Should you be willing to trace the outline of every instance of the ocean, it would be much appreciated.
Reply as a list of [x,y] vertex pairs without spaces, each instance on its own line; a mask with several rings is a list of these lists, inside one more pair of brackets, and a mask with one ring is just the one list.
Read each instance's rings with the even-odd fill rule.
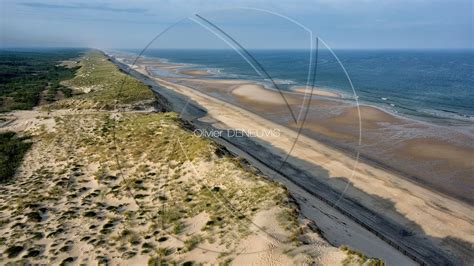
[[[317,65],[315,86],[326,90],[340,93],[346,101],[352,101],[356,98],[362,103],[376,106],[407,117],[438,124],[457,126],[471,126],[474,122],[474,50],[334,50],[341,63],[340,65],[336,59],[328,50],[320,49],[317,55]],[[264,84],[270,88],[274,87],[264,73],[257,73],[243,57],[233,50],[171,50],[151,49],[144,53],[145,57],[159,58],[167,62],[188,64],[191,69],[205,69],[213,73],[212,78],[248,79]],[[287,90],[294,86],[305,86],[308,81],[308,69],[310,61],[310,50],[250,50],[249,52],[281,89]],[[341,65],[343,65],[353,83],[354,93]],[[139,50],[127,50],[138,55]]]

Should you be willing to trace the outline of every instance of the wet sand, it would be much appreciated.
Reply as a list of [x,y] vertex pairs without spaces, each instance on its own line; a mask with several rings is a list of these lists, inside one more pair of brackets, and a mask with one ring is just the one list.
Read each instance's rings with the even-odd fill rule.
[[208,71],[199,69],[190,69],[188,70],[184,70],[179,72],[179,73],[187,75],[196,76],[209,75],[210,73]]
[[292,87],[291,90],[292,91],[299,93],[304,93],[302,94],[309,93],[307,94],[311,93],[314,95],[332,97],[341,98],[341,95],[338,93],[324,90],[316,88],[311,89],[311,87]]
[[[238,98],[242,101],[252,102],[256,104],[284,105],[285,103],[284,99],[276,92],[266,89],[262,85],[254,84],[245,84],[237,86],[231,91],[232,95]],[[291,103],[296,103],[295,101],[291,101]]]
[[[413,236],[404,240],[421,246],[425,242],[428,247],[434,246],[455,254],[465,260],[473,262],[471,249],[474,242],[473,207],[468,202],[472,201],[472,178],[465,174],[472,173],[472,162],[467,159],[457,162],[457,158],[472,157],[473,152],[471,136],[458,132],[449,131],[443,134],[439,127],[425,124],[395,116],[376,108],[367,106],[358,107],[339,101],[315,98],[310,108],[311,114],[305,122],[304,130],[305,136],[300,136],[287,162],[301,170],[310,173],[315,182],[320,181],[341,192],[344,199],[354,199],[386,220],[402,226]],[[225,128],[244,128],[256,130],[264,128],[277,128],[282,132],[280,136],[252,140],[273,153],[284,157],[292,147],[297,135],[291,128],[298,125],[282,125],[285,120],[280,117],[286,113],[285,107],[275,108],[275,103],[262,103],[256,104],[247,99],[255,94],[248,90],[241,90],[239,97],[233,97],[231,92],[242,82],[203,80],[177,80],[158,78],[152,78],[155,82],[169,89],[185,95],[206,108],[209,119],[216,121],[213,125]],[[377,158],[356,162],[354,145],[359,141],[359,111],[361,115],[363,133],[361,137],[362,145],[358,149],[362,154],[371,154]],[[441,144],[444,149],[450,147],[450,156],[433,159],[433,153],[438,152]],[[408,171],[426,173],[432,179],[423,179],[414,175],[400,174]],[[448,184],[445,176],[430,176],[441,169],[450,175]],[[276,103],[279,94],[271,94],[266,96]],[[300,101],[305,100],[300,96],[288,95],[289,99]],[[453,191],[464,197],[464,202],[453,197]],[[292,106],[297,111],[301,111],[301,106]],[[446,186],[444,191],[435,185]],[[417,158],[407,158],[407,153]],[[387,171],[384,162],[389,162]],[[324,144],[321,140],[326,141],[332,145]]]
[[[286,100],[277,91],[267,89],[258,84],[246,83],[240,80],[208,80],[196,78],[197,79],[179,79],[178,83],[198,90],[251,111],[270,120],[297,130],[300,126],[310,101],[302,132],[309,137],[325,142],[355,155],[355,151],[360,151],[361,156],[379,166],[398,173],[412,180],[432,188],[449,196],[458,198],[471,204],[474,202],[474,179],[470,178],[474,170],[474,160],[464,159],[459,163],[459,158],[474,158],[474,136],[445,127],[434,125],[407,119],[394,115],[375,107],[363,105],[358,106],[344,101],[321,98],[314,95],[309,100],[309,95],[289,93],[282,93]],[[297,123],[291,120],[285,100],[295,115],[300,118]],[[441,153],[449,150],[449,156],[432,155],[425,155],[429,153],[437,153],[438,148],[442,148]],[[413,145],[419,148],[418,152],[413,152]],[[407,154],[417,157],[408,159]]]

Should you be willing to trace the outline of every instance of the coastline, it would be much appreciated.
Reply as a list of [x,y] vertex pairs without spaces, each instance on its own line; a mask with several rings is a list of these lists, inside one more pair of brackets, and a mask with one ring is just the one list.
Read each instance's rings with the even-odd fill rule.
[[[314,134],[308,133],[307,128],[302,128],[301,134],[330,146],[331,147],[374,166],[391,172],[430,189],[434,189],[453,199],[460,200],[472,205],[474,201],[474,197],[465,197],[474,191],[474,184],[469,180],[464,180],[470,183],[461,185],[462,190],[467,187],[468,191],[461,191],[457,194],[452,194],[453,190],[445,189],[446,184],[439,186],[428,181],[434,177],[428,175],[427,179],[402,167],[393,166],[392,157],[389,163],[376,156],[366,156],[370,153],[356,152],[364,148],[344,144],[337,141],[337,137],[349,139],[350,137],[354,143],[364,134],[371,129],[379,130],[379,123],[399,124],[408,128],[416,128],[423,131],[417,132],[430,131],[437,133],[417,138],[397,140],[404,142],[413,141],[407,150],[426,155],[427,158],[434,160],[448,160],[450,164],[459,162],[464,168],[463,173],[468,174],[474,170],[474,162],[468,158],[474,155],[474,145],[468,145],[474,137],[474,127],[459,132],[457,127],[445,133],[443,138],[439,138],[436,134],[448,130],[447,126],[433,124],[408,117],[396,113],[392,113],[381,107],[365,104],[350,104],[344,110],[351,119],[342,117],[338,118],[342,124],[350,124],[356,129],[362,129],[361,135],[353,134],[344,135],[337,132],[318,128],[322,134]],[[265,116],[265,111],[272,108],[281,108],[284,103],[302,103],[288,98],[295,94],[291,91],[283,91],[285,102],[277,91],[255,82],[247,80],[205,79],[197,77],[195,79],[183,78],[172,79],[170,81],[193,88],[197,84],[199,89],[214,96],[217,90],[226,89],[225,95],[234,95],[251,103],[248,107],[255,104],[261,105],[268,103],[269,105],[261,109],[262,112],[244,108],[254,114],[274,122],[271,118]],[[332,96],[332,92],[315,88],[313,102],[331,107],[336,103],[348,103],[340,99],[340,93]],[[436,150],[436,148],[448,149],[453,156],[443,156],[439,154],[430,154],[422,150]],[[148,61],[141,73],[153,77],[147,68]],[[305,101],[309,97],[309,93],[303,94],[296,93],[300,96],[304,96]],[[456,172],[449,168],[438,172]],[[230,103],[242,108],[239,104],[230,100]],[[401,150],[403,157],[410,155]],[[296,123],[291,129],[298,131]],[[357,125],[358,115],[362,124]],[[371,143],[365,143],[362,137],[361,142],[366,145]],[[453,147],[453,140],[458,142]],[[308,125],[308,118],[304,123]],[[380,146],[379,150],[386,147]],[[322,121],[316,121],[317,125]],[[455,169],[458,173],[461,169]],[[180,66],[173,63],[176,67]],[[324,96],[319,98],[316,96]]]
[[[265,177],[262,173],[211,140],[193,135],[185,121],[181,120],[175,112],[165,112],[168,104],[164,98],[155,96],[145,84],[123,73],[101,53],[93,50],[81,57],[79,73],[67,85],[80,92],[85,85],[92,86],[94,90],[29,110],[12,111],[2,118],[1,132],[13,132],[31,139],[32,145],[14,176],[3,184],[0,199],[2,203],[1,226],[3,255],[0,259],[3,263],[106,264],[246,264],[265,265],[270,261],[286,265],[315,263],[327,265],[341,264],[353,262],[380,263],[379,259],[369,257],[348,247],[339,248],[329,244],[311,221],[300,215],[298,207],[284,186]],[[127,87],[121,87],[118,80],[127,80]],[[123,169],[119,160],[126,164]]]
[[[344,100],[353,101],[357,98],[360,104],[368,105],[372,107],[380,109],[393,115],[418,122],[444,127],[451,127],[474,136],[474,117],[468,113],[452,110],[447,107],[440,108],[420,106],[418,109],[415,101],[415,106],[396,101],[396,96],[389,94],[378,94],[367,97],[365,88],[357,88],[361,85],[359,80],[356,91],[358,96],[354,95],[351,89],[346,90],[342,90],[336,85],[324,85],[320,89],[318,86],[314,87],[315,92],[321,91],[322,96],[341,98]],[[219,78],[245,79],[248,81],[261,84],[261,79],[238,72],[236,73],[228,72],[226,66],[215,66],[210,60],[210,67],[206,62],[192,63],[187,63],[185,57],[171,55],[165,52],[164,58],[160,57],[159,53],[155,53],[150,50],[150,54],[141,55],[143,62],[150,63],[157,60],[168,65],[172,65],[177,74],[182,70],[194,72],[196,69],[196,75],[187,75],[199,78],[205,73],[206,78]],[[292,92],[293,88],[302,89],[304,94],[307,83],[296,78],[286,78],[282,79],[275,79],[275,83],[280,84],[284,92]],[[127,51],[111,51],[111,54],[118,55],[122,58],[136,58],[136,51],[129,50]],[[270,90],[274,90],[270,83],[266,83],[265,87]],[[218,69],[218,71],[213,70]]]
[[[421,227],[414,230],[419,232],[422,227],[421,233],[424,233],[425,230],[434,235],[443,237],[452,236],[462,238],[466,236],[465,233],[468,233],[472,229],[461,221],[467,217],[461,218],[465,215],[460,215],[463,213],[472,211],[471,206],[458,202],[452,199],[447,199],[436,193],[420,187],[401,178],[393,174],[369,165],[362,161],[363,168],[367,169],[367,172],[376,180],[379,180],[378,189],[384,189],[391,199],[390,201],[394,203],[396,207],[393,213],[386,215],[388,219],[401,221],[400,224],[405,224],[404,219],[416,224]],[[229,103],[219,102],[220,106],[218,110],[219,116],[212,116],[210,105],[218,100],[207,97],[196,91],[189,91],[190,89],[183,85],[176,84],[163,80],[147,77],[152,79],[162,86],[166,87],[188,96],[206,108],[208,113],[208,120],[212,121],[219,120],[220,125],[224,124],[224,127],[233,127],[230,125],[234,122],[234,126],[239,125],[222,114],[223,110],[222,105],[231,108]],[[454,209],[454,212],[457,213],[457,217],[453,217],[454,220],[459,222],[462,228],[456,228],[455,232],[444,231],[444,233],[437,232],[436,228],[429,228],[433,226],[423,224],[434,217],[437,220],[442,219],[437,212],[438,207],[433,207],[432,202],[435,202],[444,208],[450,209]],[[361,201],[365,204],[370,201],[371,193],[377,190],[374,185],[375,190],[370,188],[364,189],[364,185],[370,185],[369,181],[366,179],[364,184],[364,174],[360,173],[360,169],[356,169],[360,176],[356,175],[361,183],[357,184],[357,182],[353,183],[361,192],[353,192],[346,194],[352,198],[364,198],[368,197],[368,199]],[[345,168],[347,169],[347,161],[353,160],[340,152],[335,152],[309,138],[301,136],[300,141],[307,145],[311,146],[312,145],[324,149],[327,155],[333,153],[334,157],[339,157],[338,161],[341,161],[340,157],[347,158],[342,160],[346,162]],[[304,149],[304,147],[298,146],[296,153],[291,155],[294,157],[299,157],[307,160],[307,162],[300,163],[301,169],[306,170],[314,168],[314,165],[308,162],[314,161],[318,156],[312,158],[308,158],[307,154],[311,154],[313,150]],[[423,195],[424,203],[424,207],[428,208],[428,214],[423,217],[416,217],[417,209],[419,208],[412,209],[417,197],[416,195]],[[259,121],[267,126],[272,126],[276,127],[280,126],[267,120],[257,117],[253,114],[246,112],[245,117],[252,117],[252,121]],[[369,204],[370,208],[382,213],[384,210],[383,206],[376,206],[377,202]],[[341,165],[334,162],[328,162],[322,166],[328,168],[341,167]],[[333,181],[329,181],[333,187],[340,189],[347,184],[343,182],[342,186]],[[278,142],[267,140],[268,143],[271,143],[281,149],[281,140]],[[351,176],[350,171],[342,174],[332,174],[329,176]],[[144,75],[148,74],[143,67],[135,69]],[[404,197],[408,196],[413,194],[413,203],[412,203]],[[231,109],[236,112],[238,111],[242,118],[242,110],[238,108]],[[283,152],[273,149],[272,151],[277,154]],[[405,190],[412,191],[410,193],[401,192]],[[206,104],[202,104],[203,98],[206,100]],[[338,172],[337,169],[333,169],[330,171]],[[265,145],[265,143],[259,142],[259,144]],[[289,163],[293,163],[290,157]],[[389,186],[395,186],[395,188],[386,187]],[[385,194],[382,198],[388,198]],[[434,243],[439,242],[435,238]],[[397,191],[387,192],[391,190],[395,190]],[[468,242],[473,240],[468,238]],[[240,124],[246,124],[241,121]],[[324,182],[328,182],[328,180],[324,180]],[[300,151],[300,148],[305,151]],[[219,119],[223,117],[226,119]],[[442,232],[444,230],[437,230]],[[369,180],[373,182],[374,180]]]
[[[305,119],[304,125],[301,129],[301,133],[309,137],[326,143],[332,146],[363,158],[381,167],[387,168],[419,183],[428,186],[445,194],[472,204],[474,200],[474,181],[466,178],[474,169],[474,163],[468,160],[469,155],[474,156],[474,135],[449,128],[417,121],[389,113],[378,107],[363,104],[357,105],[336,98],[305,94],[296,94],[289,92],[281,92],[285,99],[275,90],[267,89],[262,85],[243,80],[208,79],[198,78],[193,79],[183,78],[164,79],[198,90],[214,97],[250,111],[273,122],[281,124],[294,130],[299,131],[300,124],[291,122],[286,109],[291,107],[294,117],[301,117],[306,111],[304,105],[305,101],[311,101],[310,113]],[[422,150],[432,150],[437,147],[448,147],[453,156],[449,157],[436,153],[430,157]]]

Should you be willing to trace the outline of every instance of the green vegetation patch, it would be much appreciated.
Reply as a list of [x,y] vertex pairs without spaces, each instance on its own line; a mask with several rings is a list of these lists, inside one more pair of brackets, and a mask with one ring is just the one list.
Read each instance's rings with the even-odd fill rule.
[[0,133],[0,182],[3,182],[14,176],[16,170],[21,163],[24,156],[27,151],[31,146],[31,143],[26,141],[27,137],[19,137],[13,132],[7,132],[5,133]]
[[153,92],[144,84],[132,77],[125,74],[100,51],[93,50],[86,53],[79,64],[80,68],[73,79],[67,81],[65,84],[72,87],[87,93],[77,96],[70,100],[62,101],[53,105],[54,108],[101,109],[109,110],[122,105],[128,105],[142,101],[154,99]]
[[[125,116],[116,124],[116,136],[120,146],[124,149],[125,153],[132,154],[137,160],[146,153],[144,158],[154,162],[163,161],[174,161],[178,164],[181,164],[188,160],[193,160],[197,158],[208,158],[212,153],[210,141],[196,136],[179,125],[181,124],[176,113],[155,113],[146,115],[138,114],[130,114]],[[107,127],[107,121],[103,124]]]
[[69,67],[59,64],[64,60],[79,56],[82,51],[75,49],[48,50],[50,49],[31,52],[21,51],[0,51],[0,112],[5,112],[17,109],[30,109],[41,103],[49,103],[59,99],[72,96],[72,90],[62,84],[62,81],[73,78],[78,67]]
[[345,252],[347,253],[347,257],[343,260],[343,265],[360,265],[377,266],[381,266],[385,265],[384,261],[377,258],[371,257],[369,257],[360,252],[356,250],[354,250],[346,246],[341,246],[340,249]]

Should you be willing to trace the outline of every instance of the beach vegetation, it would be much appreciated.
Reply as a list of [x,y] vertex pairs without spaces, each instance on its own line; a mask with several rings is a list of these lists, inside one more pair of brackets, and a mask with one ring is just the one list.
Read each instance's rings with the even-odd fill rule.
[[197,247],[198,244],[203,240],[202,236],[198,235],[193,235],[184,241],[185,249],[188,251],[190,251]]
[[369,257],[365,255],[361,252],[350,248],[350,247],[344,245],[340,247],[340,250],[344,251],[347,255],[347,257],[342,261],[343,265],[362,265],[377,266],[381,266],[385,265],[384,261],[380,259],[372,257]]
[[26,152],[28,151],[32,144],[32,143],[28,141],[29,137],[19,137],[16,133],[12,132],[7,132],[3,133],[0,133],[0,182],[4,182],[13,177],[17,169],[20,165]]
[[55,109],[69,108],[82,109],[93,109],[110,110],[145,101],[149,101],[154,99],[153,93],[148,86],[122,72],[116,65],[109,61],[105,55],[101,52],[96,50],[91,50],[84,54],[85,60],[81,60],[79,64],[79,68],[72,79],[63,82],[67,86],[83,92],[83,94],[66,101],[62,101],[48,106],[48,108]]

